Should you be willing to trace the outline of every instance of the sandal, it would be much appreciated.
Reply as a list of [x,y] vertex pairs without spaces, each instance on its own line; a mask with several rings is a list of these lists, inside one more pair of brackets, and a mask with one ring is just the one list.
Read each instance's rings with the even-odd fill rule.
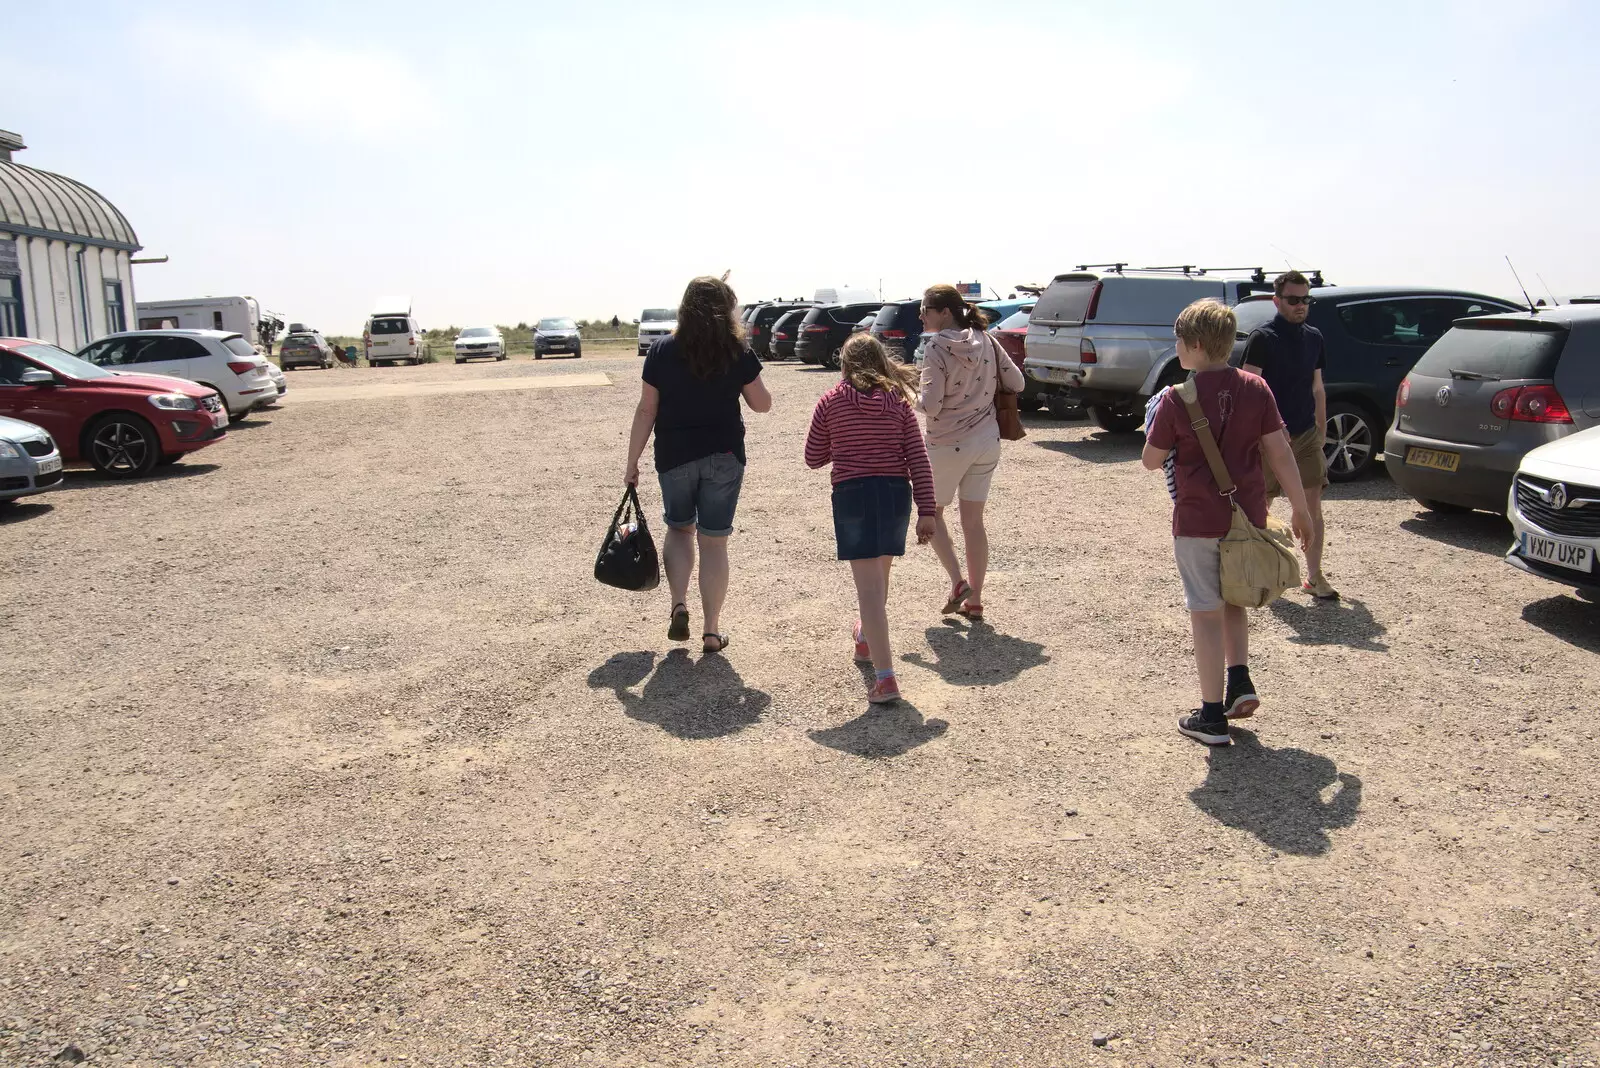
[[982,605],[971,602],[964,602],[959,608],[957,613],[970,621],[974,623],[982,623],[984,620]]
[[[727,635],[708,632],[702,635],[704,653],[719,653],[725,650],[731,642]],[[716,643],[713,647],[711,643],[713,639]]]
[[672,641],[686,641],[690,638],[689,621],[689,615],[686,605],[676,605],[673,609],[671,620],[667,636]]
[[956,612],[971,592],[971,587],[964,578],[956,582],[949,597],[942,610],[942,614],[948,615]]

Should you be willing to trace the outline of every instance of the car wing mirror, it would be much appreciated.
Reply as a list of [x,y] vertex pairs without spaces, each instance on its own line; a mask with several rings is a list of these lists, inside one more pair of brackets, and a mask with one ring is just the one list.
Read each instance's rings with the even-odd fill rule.
[[23,372],[20,378],[21,384],[38,386],[55,385],[58,381],[55,375],[48,371],[40,369],[31,369]]

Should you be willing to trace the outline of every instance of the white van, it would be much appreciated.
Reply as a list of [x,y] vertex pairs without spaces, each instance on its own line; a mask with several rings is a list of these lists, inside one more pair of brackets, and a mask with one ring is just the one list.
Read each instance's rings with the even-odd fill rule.
[[818,304],[847,304],[881,302],[878,293],[869,289],[849,287],[838,287],[820,288],[815,291],[814,301]]
[[409,297],[391,297],[378,299],[365,327],[363,337],[367,360],[370,366],[393,363],[419,364],[428,357],[428,348],[421,329],[413,315]]

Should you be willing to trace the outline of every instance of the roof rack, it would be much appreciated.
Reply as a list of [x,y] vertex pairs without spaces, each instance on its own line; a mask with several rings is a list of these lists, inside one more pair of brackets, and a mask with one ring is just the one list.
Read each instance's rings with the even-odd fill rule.
[[[1119,274],[1138,273],[1179,273],[1199,277],[1214,273],[1221,274],[1248,273],[1250,282],[1264,285],[1267,281],[1266,270],[1261,267],[1203,267],[1191,264],[1129,268],[1126,262],[1102,264],[1079,264],[1073,269],[1079,271],[1097,269],[1107,269]],[[1327,286],[1320,269],[1313,269],[1305,273],[1312,288]]]

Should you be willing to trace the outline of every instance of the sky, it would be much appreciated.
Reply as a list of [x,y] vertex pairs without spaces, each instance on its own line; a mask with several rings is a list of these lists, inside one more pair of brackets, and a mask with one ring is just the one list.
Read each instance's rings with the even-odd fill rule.
[[666,3],[143,2],[0,0],[10,54],[0,70],[0,128],[21,132],[29,146],[15,161],[84,181],[124,211],[155,264],[134,268],[137,300],[247,294],[291,319],[331,333],[357,334],[378,295],[408,293],[423,327],[517,322],[548,316],[636,318],[642,308],[674,305],[690,277],[727,271],[742,300],[809,295],[820,286],[864,286],[894,300],[938,282],[977,281],[1002,295],[1086,263],[1321,268],[1330,282],[1456,286],[1512,297],[1509,255],[1533,295],[1600,292],[1600,80],[1592,73],[1600,6],[1580,0],[1198,4],[1160,0],[1021,3]]

